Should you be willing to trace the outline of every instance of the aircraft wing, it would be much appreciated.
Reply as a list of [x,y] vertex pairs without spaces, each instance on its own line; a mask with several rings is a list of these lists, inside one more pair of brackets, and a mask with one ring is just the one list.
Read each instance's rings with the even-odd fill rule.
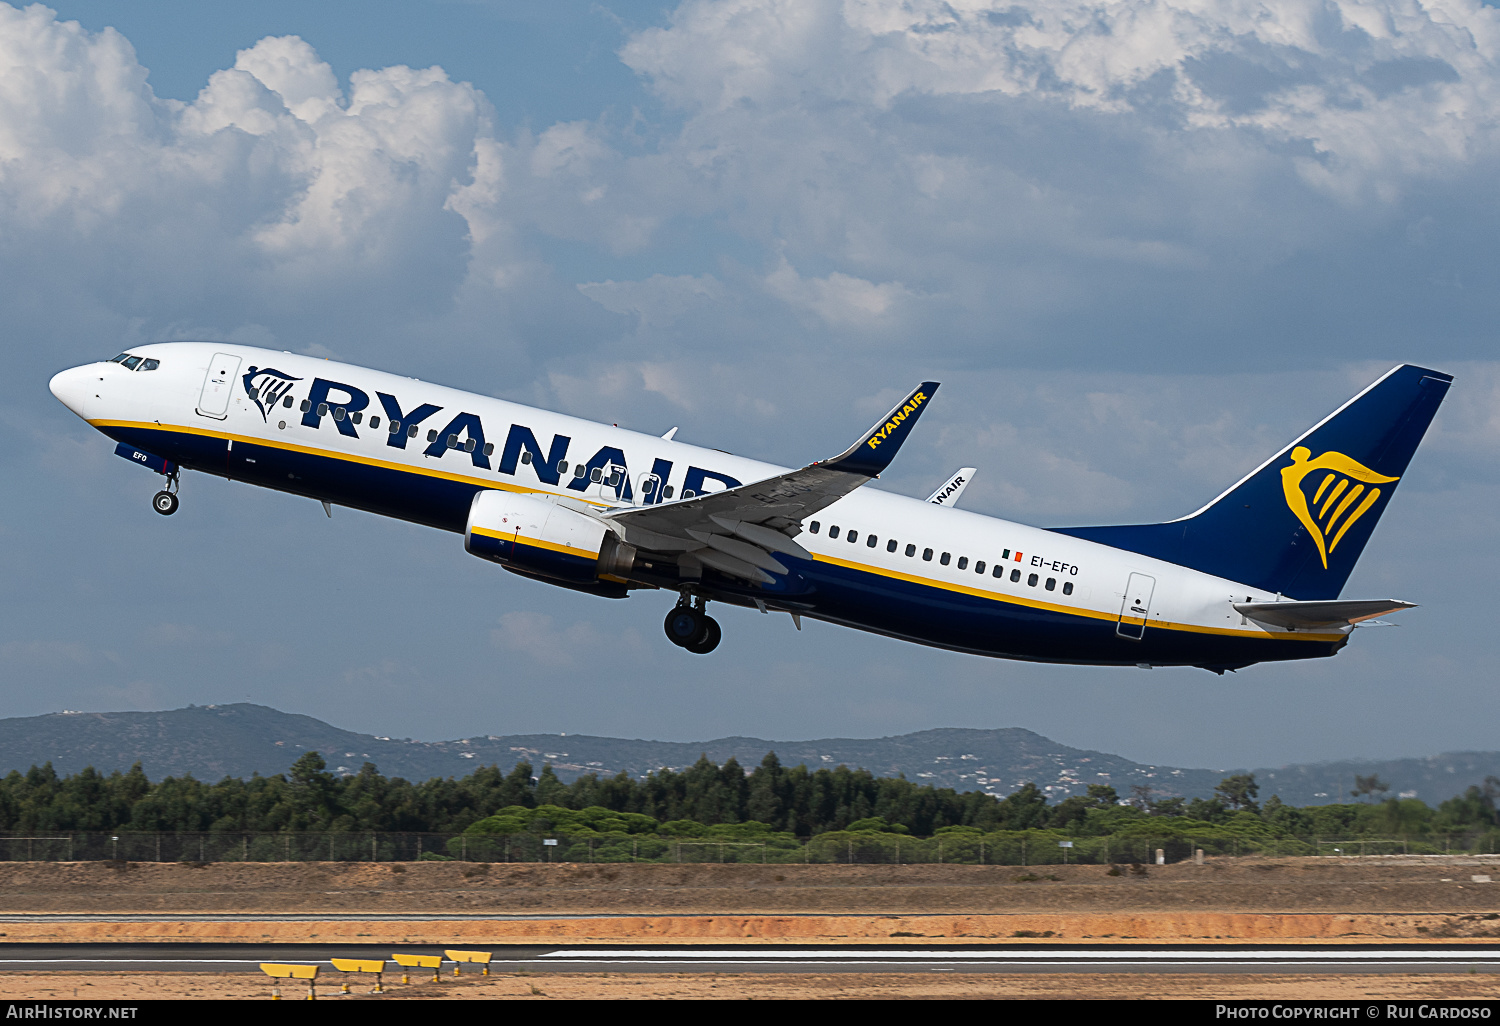
[[800,531],[800,523],[872,479],[889,465],[939,385],[925,381],[893,408],[890,413],[841,454],[782,475],[693,498],[609,512],[599,515],[624,542],[643,550],[677,555],[679,565],[688,577],[699,563],[733,576],[762,583],[774,582],[769,572],[789,572],[775,553],[811,560],[812,555],[790,538]]
[[1389,613],[1416,607],[1414,603],[1391,599],[1385,600],[1338,600],[1261,602],[1257,603],[1233,603],[1233,607],[1245,617],[1260,622],[1293,630],[1338,627],[1351,625]]

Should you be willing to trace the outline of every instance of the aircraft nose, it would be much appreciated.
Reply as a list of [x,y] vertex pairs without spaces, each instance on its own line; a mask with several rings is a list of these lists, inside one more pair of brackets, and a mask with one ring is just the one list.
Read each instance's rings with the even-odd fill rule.
[[92,367],[81,366],[65,370],[53,376],[49,382],[49,389],[55,397],[74,413],[83,416],[87,401],[94,396],[90,389],[97,375]]

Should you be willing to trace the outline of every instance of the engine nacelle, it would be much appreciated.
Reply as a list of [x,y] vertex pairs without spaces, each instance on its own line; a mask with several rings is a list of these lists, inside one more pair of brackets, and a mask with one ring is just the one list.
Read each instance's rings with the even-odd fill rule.
[[487,490],[479,492],[472,502],[465,534],[465,547],[471,554],[494,561],[518,572],[577,587],[612,592],[620,589],[623,581],[600,580],[607,576],[621,577],[633,567],[636,549],[622,542],[599,520],[539,497],[507,491]]

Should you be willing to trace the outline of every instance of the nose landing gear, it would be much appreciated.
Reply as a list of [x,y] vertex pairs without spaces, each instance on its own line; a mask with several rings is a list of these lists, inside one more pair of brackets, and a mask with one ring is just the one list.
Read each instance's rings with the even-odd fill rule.
[[179,506],[179,502],[176,492],[180,481],[176,472],[167,475],[167,487],[154,495],[152,501],[153,510],[162,515],[170,515],[176,512]]
[[685,591],[677,604],[667,615],[664,622],[665,633],[672,643],[694,654],[707,654],[717,647],[723,634],[718,622],[706,613],[704,600]]

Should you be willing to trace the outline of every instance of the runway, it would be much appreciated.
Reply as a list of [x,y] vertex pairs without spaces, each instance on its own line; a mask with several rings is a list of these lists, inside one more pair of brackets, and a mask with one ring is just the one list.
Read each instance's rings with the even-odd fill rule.
[[[946,972],[1012,974],[1072,973],[1361,974],[1500,973],[1500,946],[1460,947],[1436,945],[1287,947],[1227,945],[1128,947],[1103,946],[831,948],[749,945],[741,947],[579,946],[492,946],[491,973],[879,973]],[[394,950],[415,954],[442,954],[443,948],[429,945],[271,944],[78,944],[56,945],[0,944],[0,972],[151,972],[196,973],[258,972],[261,961],[319,964],[330,973],[329,957],[389,959]],[[473,966],[464,966],[465,974],[479,971]]]

